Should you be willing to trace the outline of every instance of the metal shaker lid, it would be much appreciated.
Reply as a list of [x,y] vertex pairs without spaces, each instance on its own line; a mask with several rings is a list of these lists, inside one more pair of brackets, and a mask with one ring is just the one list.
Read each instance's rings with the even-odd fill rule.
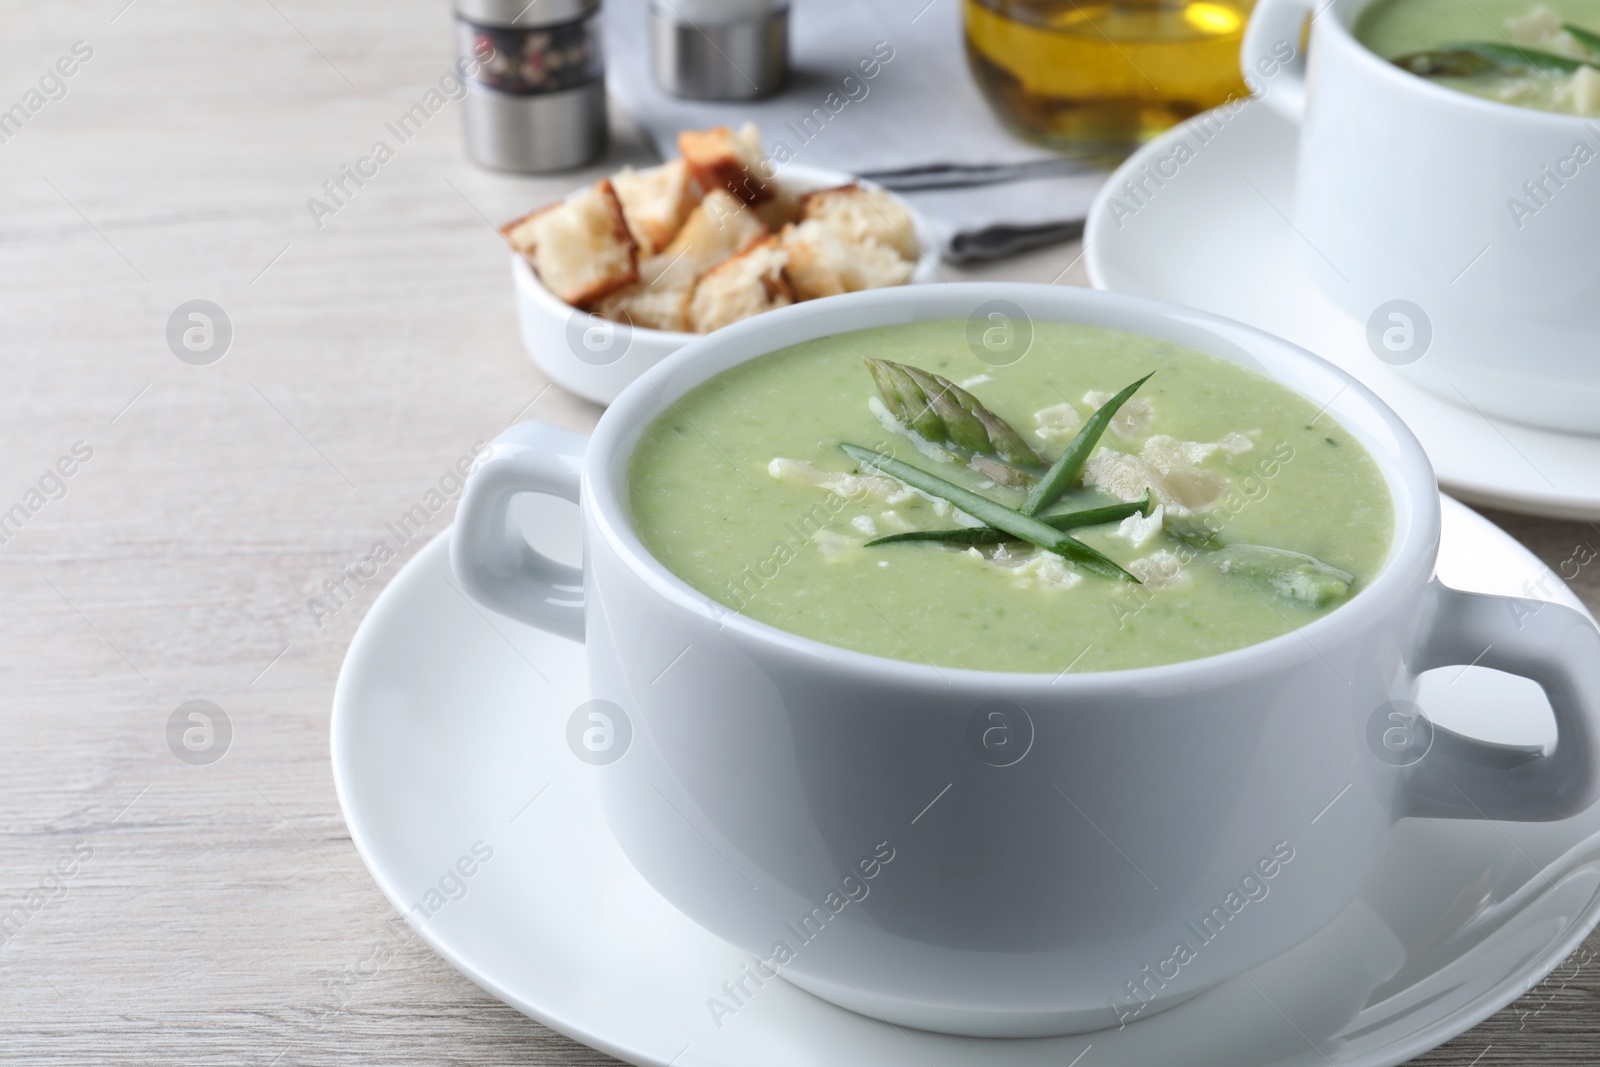
[[521,29],[532,29],[575,21],[598,11],[602,0],[454,0],[455,12],[459,17],[478,25]]

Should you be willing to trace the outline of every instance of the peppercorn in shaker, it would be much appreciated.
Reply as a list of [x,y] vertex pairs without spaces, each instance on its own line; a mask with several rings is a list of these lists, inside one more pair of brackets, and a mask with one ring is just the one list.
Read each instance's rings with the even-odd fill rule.
[[607,134],[604,64],[599,21],[600,0],[455,0],[458,57],[468,73],[463,125],[468,155],[483,166],[526,173],[571,169],[591,161],[604,150]]

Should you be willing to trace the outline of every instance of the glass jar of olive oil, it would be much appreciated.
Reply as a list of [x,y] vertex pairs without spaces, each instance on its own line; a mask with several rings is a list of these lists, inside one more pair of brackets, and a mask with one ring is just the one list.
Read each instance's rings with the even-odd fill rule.
[[966,48],[974,78],[1003,123],[1023,136],[1084,160],[1110,163],[1124,157],[1141,143],[1187,117],[1248,93],[1240,74],[1240,42],[1253,0],[963,0]]

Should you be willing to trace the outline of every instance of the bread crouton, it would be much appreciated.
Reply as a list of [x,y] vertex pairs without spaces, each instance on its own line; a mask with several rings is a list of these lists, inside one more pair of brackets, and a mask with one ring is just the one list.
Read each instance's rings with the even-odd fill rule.
[[689,302],[689,323],[696,332],[706,333],[742,319],[793,303],[793,294],[783,275],[787,257],[779,237],[772,235],[718,265],[702,277]]
[[580,308],[638,279],[637,245],[627,225],[620,202],[610,181],[605,178],[570,197],[508,224],[500,230],[510,243],[526,257],[546,287],[564,302]]
[[771,165],[765,164],[759,132],[753,123],[747,123],[736,133],[725,125],[702,131],[685,130],[678,134],[678,147],[684,161],[703,190],[725,189],[746,204],[754,204],[773,197],[775,183],[768,180]]
[[626,168],[611,179],[629,228],[640,249],[641,257],[653,255],[667,245],[678,231],[698,199],[687,165],[680,160],[639,171]]
[[772,184],[773,196],[753,206],[771,231],[777,234],[785,225],[800,221],[800,194],[788,186],[776,182]]
[[528,259],[531,265],[535,244],[535,222],[542,215],[556,208],[560,204],[551,204],[520,217],[499,227],[499,231],[514,250]]
[[914,265],[891,248],[878,243],[843,240],[822,221],[813,219],[786,227],[781,236],[787,258],[786,273],[797,299],[806,300],[866,289],[900,285],[909,281]]
[[694,280],[729,257],[743,251],[770,232],[759,215],[725,191],[713,190],[694,208],[673,240],[642,269],[642,277],[646,283],[690,287]]
[[634,327],[684,332],[689,330],[688,305],[691,292],[691,286],[651,285],[639,282],[606,296],[596,303],[593,309],[602,316],[613,321],[624,322]]
[[861,243],[876,242],[890,247],[908,260],[916,261],[920,254],[915,241],[915,227],[908,210],[887,192],[850,185],[812,192],[801,197],[800,216],[802,220],[819,220],[844,241]]

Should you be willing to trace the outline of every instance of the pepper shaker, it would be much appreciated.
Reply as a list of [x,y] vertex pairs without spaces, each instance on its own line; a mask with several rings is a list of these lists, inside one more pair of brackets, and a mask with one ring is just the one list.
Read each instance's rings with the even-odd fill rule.
[[458,57],[468,89],[462,120],[468,154],[478,163],[491,168],[523,172],[545,172],[575,168],[593,160],[605,149],[607,130],[604,66],[599,19],[599,0],[454,0]]
[[784,83],[788,64],[789,0],[650,0],[650,24],[652,63],[657,84],[666,91],[681,97],[705,100],[744,100],[772,94]]

